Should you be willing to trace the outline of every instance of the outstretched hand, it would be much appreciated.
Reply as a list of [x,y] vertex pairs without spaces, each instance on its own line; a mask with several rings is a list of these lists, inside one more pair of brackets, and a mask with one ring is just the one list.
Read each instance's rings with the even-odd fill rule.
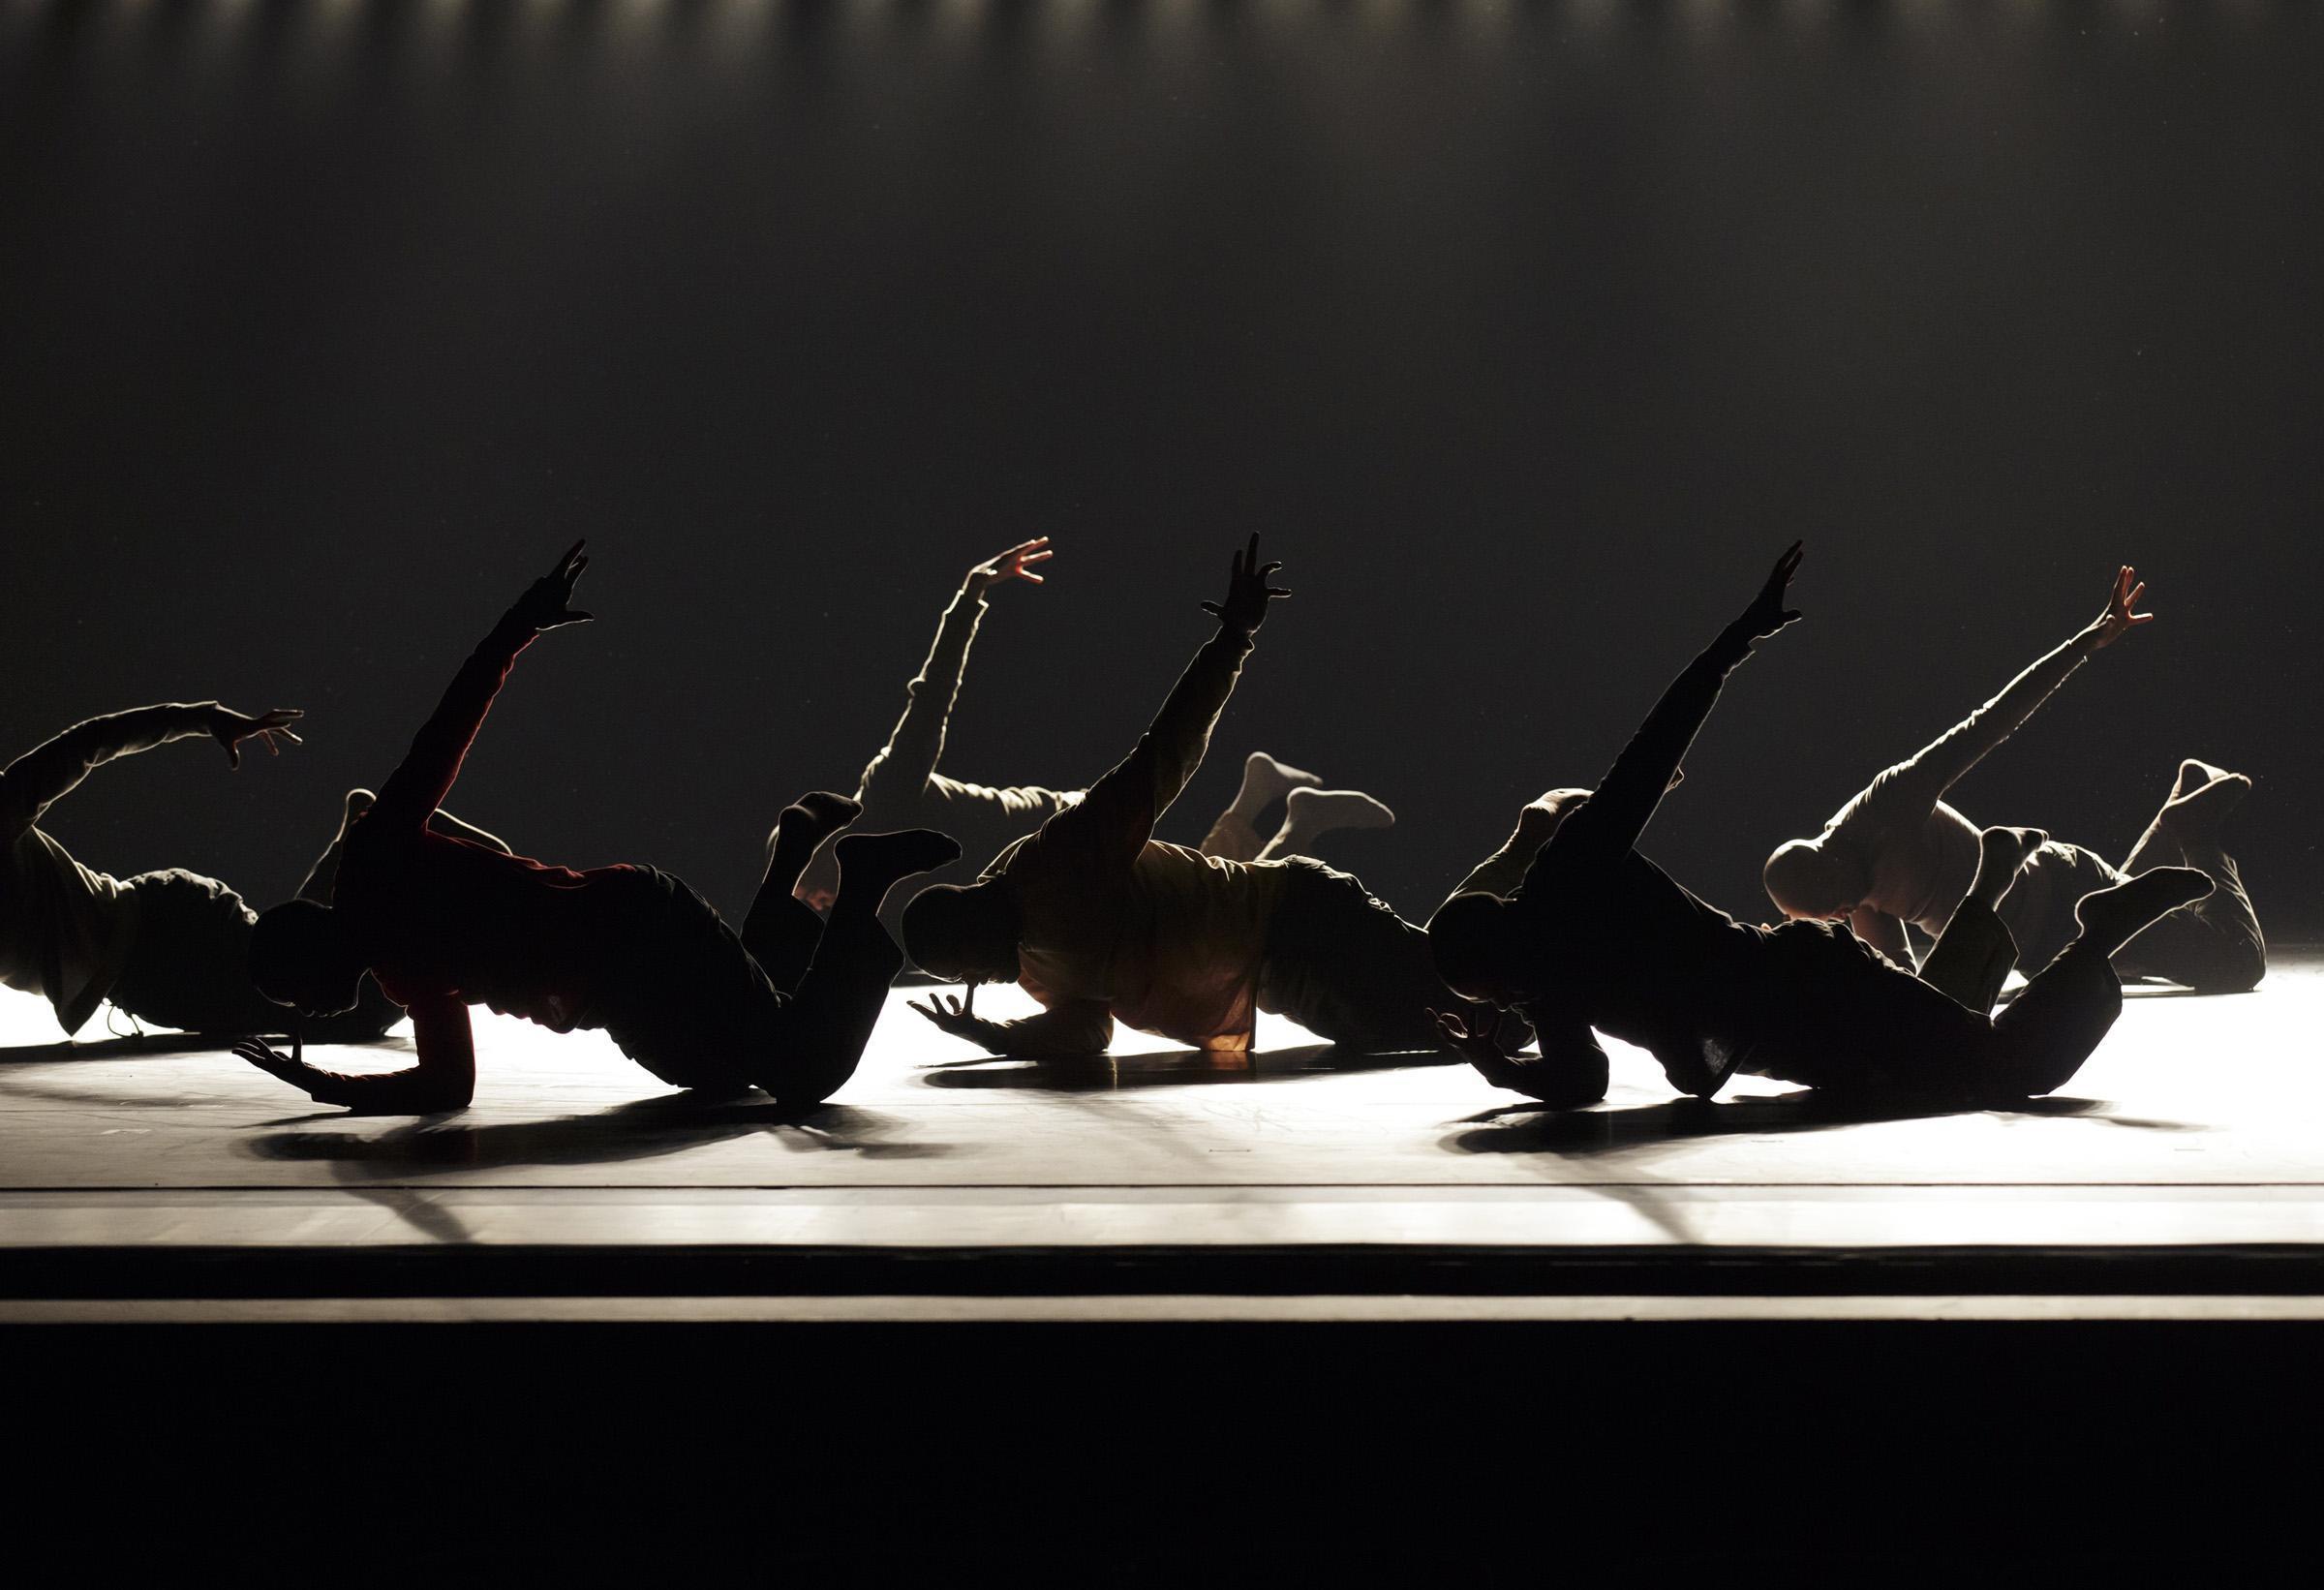
[[320,1081],[301,1058],[276,1051],[260,1041],[251,1039],[236,1045],[231,1053],[269,1075],[296,1088],[321,1102],[328,1102],[314,1090]]
[[535,582],[519,599],[512,613],[537,631],[593,620],[594,614],[569,607],[576,583],[588,566],[585,539],[576,541],[564,555],[552,570]]
[[1748,639],[1757,640],[1770,637],[1803,617],[1802,612],[1786,606],[1789,584],[1795,574],[1803,558],[1804,542],[1795,540],[1779,559],[1753,602],[1736,621],[1736,627]]
[[974,1014],[973,1005],[975,984],[970,984],[963,994],[956,996],[934,994],[926,1000],[907,1001],[910,1007],[944,1031],[988,1047],[994,1024]]
[[1261,565],[1259,557],[1259,535],[1251,535],[1246,549],[1235,555],[1228,596],[1223,603],[1204,602],[1202,608],[1219,619],[1222,626],[1247,637],[1255,632],[1264,621],[1271,600],[1290,596],[1290,590],[1268,584],[1271,577],[1283,565],[1279,562]]
[[260,742],[270,754],[280,754],[278,739],[303,745],[302,738],[288,726],[303,718],[303,710],[275,709],[254,718],[222,706],[213,706],[209,713],[208,731],[224,749],[232,768],[239,769],[242,743],[255,739]]
[[2144,582],[2139,581],[2132,566],[2121,566],[2104,608],[2087,630],[2094,650],[2105,648],[2133,628],[2153,622],[2156,615],[2134,611],[2146,589]]
[[1013,579],[1020,579],[1037,585],[1044,583],[1046,576],[1032,571],[1032,566],[1048,561],[1055,555],[1049,548],[1051,537],[1043,535],[1020,543],[971,568],[964,581],[964,587],[971,592],[980,593],[992,586]]

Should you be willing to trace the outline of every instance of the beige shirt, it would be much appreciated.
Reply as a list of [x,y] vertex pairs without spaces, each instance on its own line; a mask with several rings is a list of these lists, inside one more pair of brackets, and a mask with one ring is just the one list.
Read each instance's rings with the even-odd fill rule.
[[1269,927],[1283,888],[1283,864],[1237,862],[1151,840],[1152,827],[1201,764],[1209,735],[1252,646],[1248,637],[1223,627],[1192,660],[1136,749],[1089,789],[1085,798],[1000,852],[984,876],[1007,881],[1019,914],[1019,983],[1056,1019],[1068,1012],[1086,1019],[1073,1035],[1083,1047],[1102,1049],[1114,1020],[1194,1047],[1234,1051],[1249,1047]]
[[1104,1005],[1114,1020],[1203,1050],[1242,1051],[1251,1045],[1269,924],[1282,895],[1284,865],[1228,861],[1175,844],[1148,841],[1124,876],[1111,880],[1050,854],[1007,869],[1021,886],[1020,985],[1047,1009],[1077,1000]]
[[37,824],[45,811],[95,768],[113,758],[208,732],[205,706],[164,704],[84,721],[28,753],[0,773],[0,837],[7,844],[5,865],[0,867],[0,983],[48,998],[65,1032],[76,1032],[107,997],[127,962],[138,920],[135,894],[114,877],[83,866]]

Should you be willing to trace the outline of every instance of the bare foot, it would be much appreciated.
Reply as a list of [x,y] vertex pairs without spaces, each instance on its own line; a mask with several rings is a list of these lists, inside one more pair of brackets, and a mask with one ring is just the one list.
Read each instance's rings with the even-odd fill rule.
[[2125,881],[2082,897],[2076,906],[2076,917],[2085,937],[2099,943],[2110,956],[2154,922],[2172,911],[2208,896],[2214,887],[2210,877],[2195,869],[2181,867],[2157,867]]

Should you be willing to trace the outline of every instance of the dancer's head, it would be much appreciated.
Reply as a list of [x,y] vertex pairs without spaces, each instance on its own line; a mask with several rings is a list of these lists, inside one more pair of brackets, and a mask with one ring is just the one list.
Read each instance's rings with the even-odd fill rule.
[[335,911],[313,901],[294,900],[269,909],[259,916],[250,945],[249,967],[254,985],[266,999],[317,1018],[344,1013],[355,1007],[366,967],[349,943]]
[[1480,891],[1457,895],[1438,910],[1426,929],[1438,977],[1457,994],[1502,1008],[1524,1002],[1534,993],[1527,986],[1522,951],[1507,918],[1509,906],[1497,897]]
[[1770,855],[1763,868],[1763,884],[1770,899],[1789,919],[1829,920],[1847,915],[1862,902],[1871,882],[1854,857],[1835,850],[1817,840],[1794,840],[1780,846]]
[[935,976],[963,982],[1014,981],[1018,976],[1019,919],[1012,897],[996,879],[964,886],[940,884],[929,886],[912,899],[901,919],[904,949],[916,964]]

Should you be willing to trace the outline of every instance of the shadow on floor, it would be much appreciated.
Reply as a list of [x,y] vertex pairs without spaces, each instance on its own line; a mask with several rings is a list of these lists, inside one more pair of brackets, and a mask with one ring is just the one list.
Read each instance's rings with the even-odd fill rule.
[[206,1038],[197,1034],[172,1032],[143,1036],[121,1036],[84,1043],[66,1039],[46,1044],[0,1048],[0,1065],[49,1063],[167,1056],[203,1052],[216,1053],[230,1049],[234,1039]]
[[1438,1051],[1365,1053],[1319,1044],[1229,1056],[1189,1050],[1027,1060],[988,1056],[923,1067],[919,1076],[927,1085],[943,1088],[1014,1089],[1043,1092],[1111,1092],[1149,1088],[1240,1085],[1452,1063],[1452,1057]]
[[[951,1152],[949,1145],[904,1140],[909,1124],[898,1116],[847,1106],[828,1106],[806,1112],[785,1109],[770,1101],[704,1101],[683,1093],[632,1101],[586,1115],[515,1121],[472,1121],[456,1116],[428,1117],[377,1132],[288,1130],[241,1140],[236,1150],[254,1158],[328,1163],[346,1179],[365,1179],[463,1171],[608,1164],[653,1158],[758,1133],[777,1137],[787,1148],[849,1151],[882,1159],[930,1157]],[[330,1118],[360,1122],[364,1117],[339,1116]]]
[[2017,1101],[2004,1108],[1957,1100],[1874,1101],[1838,1098],[1809,1088],[1774,1096],[1737,1098],[1722,1103],[1684,1097],[1649,1105],[1562,1112],[1532,1105],[1502,1106],[1463,1120],[1464,1129],[1442,1137],[1439,1146],[1457,1152],[1588,1156],[1717,1137],[1783,1134],[1974,1114],[2081,1119],[2096,1123],[2149,1131],[2208,1131],[2199,1123],[2107,1116],[2103,1100],[2054,1097]]

